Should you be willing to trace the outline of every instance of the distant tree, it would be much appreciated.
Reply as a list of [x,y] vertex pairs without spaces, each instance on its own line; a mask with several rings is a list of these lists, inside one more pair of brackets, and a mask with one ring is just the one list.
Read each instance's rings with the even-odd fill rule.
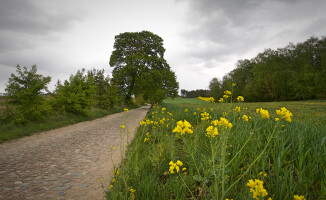
[[70,112],[78,114],[85,114],[86,109],[89,109],[93,105],[95,92],[96,92],[96,87],[93,83],[93,77],[85,75],[85,70],[83,69],[82,71],[78,71],[75,75],[70,75],[69,81],[65,80],[63,85],[59,80],[57,83],[55,93],[54,102],[54,106],[57,110]]
[[37,68],[34,64],[30,70],[25,67],[21,68],[18,64],[16,68],[17,75],[11,73],[11,76],[5,90],[6,90],[7,94],[6,102],[8,106],[7,112],[7,116],[13,119],[16,123],[21,124],[26,122],[31,121],[39,120],[45,118],[49,114],[51,110],[51,106],[47,102],[44,97],[42,91],[47,91],[47,85],[51,80],[50,76],[45,77],[37,73]]
[[210,82],[209,87],[209,95],[210,97],[214,97],[214,99],[218,99],[221,95],[223,91],[222,92],[221,85],[221,80],[220,82],[217,78],[213,78]]
[[115,37],[114,50],[110,58],[110,66],[114,68],[112,74],[113,75],[112,82],[119,88],[119,92],[125,96],[125,102],[130,104],[132,96],[142,96],[151,103],[156,103],[161,101],[168,96],[173,97],[177,96],[178,85],[176,78],[175,73],[171,71],[169,66],[164,58],[164,54],[165,50],[163,46],[163,39],[160,37],[148,31],[143,31],[141,32],[130,32],[122,33],[116,36]]

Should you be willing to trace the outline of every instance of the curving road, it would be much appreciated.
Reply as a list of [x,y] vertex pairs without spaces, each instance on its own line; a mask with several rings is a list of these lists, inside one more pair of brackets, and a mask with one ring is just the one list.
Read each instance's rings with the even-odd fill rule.
[[150,106],[145,106],[140,108],[131,110],[128,112],[113,114],[96,120],[84,122],[26,137],[6,143],[0,144],[0,199],[80,199],[85,199],[98,200],[104,199],[104,189],[108,188],[114,168],[111,159],[110,146],[117,147],[112,153],[113,162],[117,165],[121,161],[120,152],[120,125],[126,121],[126,134],[133,135],[135,128],[145,116]]

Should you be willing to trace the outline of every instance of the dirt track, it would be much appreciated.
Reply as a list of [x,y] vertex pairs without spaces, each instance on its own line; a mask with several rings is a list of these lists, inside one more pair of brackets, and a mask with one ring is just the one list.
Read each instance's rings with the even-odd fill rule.
[[[113,114],[106,117],[61,128],[22,138],[18,140],[0,144],[0,199],[86,199],[95,200],[104,198],[104,190],[102,184],[106,190],[110,183],[111,176],[113,175],[113,165],[110,159],[110,146],[116,147],[112,154],[113,160],[116,165],[120,162],[120,125],[126,120],[126,133],[133,135],[134,129],[145,116],[150,106],[146,106],[128,112]],[[102,178],[102,183],[98,180]]]

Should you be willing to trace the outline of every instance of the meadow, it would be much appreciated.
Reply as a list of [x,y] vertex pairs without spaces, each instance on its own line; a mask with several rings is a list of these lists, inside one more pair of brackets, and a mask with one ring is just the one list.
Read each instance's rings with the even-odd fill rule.
[[[106,193],[107,199],[272,199],[325,199],[326,193],[325,159],[326,155],[326,101],[275,102],[257,103],[210,103],[197,99],[188,99],[177,98],[173,99],[166,99],[162,104],[153,106],[145,119],[141,121],[134,139],[129,146],[123,162],[116,167],[113,179]],[[121,134],[127,131],[128,123],[122,123]]]

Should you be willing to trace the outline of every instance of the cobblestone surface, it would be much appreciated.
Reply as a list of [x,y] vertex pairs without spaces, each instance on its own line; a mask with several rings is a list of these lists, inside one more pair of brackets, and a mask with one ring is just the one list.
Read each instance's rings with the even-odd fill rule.
[[98,119],[92,121],[84,122],[26,137],[16,140],[0,144],[0,199],[79,199],[104,199],[104,190],[101,185],[107,190],[113,173],[113,164],[110,158],[111,154],[110,146],[117,147],[112,153],[113,162],[117,165],[120,161],[120,126],[122,122],[126,122],[125,133],[133,135],[134,129],[145,116],[150,106],[146,106],[126,112],[114,114]]

